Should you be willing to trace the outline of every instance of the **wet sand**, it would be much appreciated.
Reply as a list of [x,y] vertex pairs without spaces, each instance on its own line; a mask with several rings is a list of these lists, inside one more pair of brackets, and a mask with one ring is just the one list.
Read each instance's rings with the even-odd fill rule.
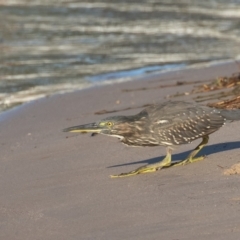
[[[172,72],[141,79],[141,80],[91,88],[81,91],[42,99],[22,106],[4,113],[0,116],[0,143],[1,149],[0,166],[0,239],[22,239],[54,239],[58,240],[65,239],[98,239],[102,240],[111,239],[164,239],[175,240],[226,239],[235,240],[239,238],[240,230],[240,180],[239,175],[224,175],[222,170],[240,161],[240,142],[239,138],[240,128],[239,121],[228,124],[210,136],[209,145],[201,152],[209,156],[203,161],[185,166],[166,169],[150,174],[144,174],[133,177],[114,179],[109,178],[109,174],[115,174],[132,170],[147,163],[154,162],[165,156],[165,147],[130,148],[120,143],[117,139],[99,135],[95,136],[63,133],[61,129],[74,125],[88,123],[113,114],[96,115],[94,113],[102,110],[123,109],[129,107],[134,108],[127,111],[122,111],[114,114],[133,114],[140,111],[134,107],[161,101],[168,95],[191,90],[194,85],[187,85],[159,88],[158,85],[175,83],[179,81],[203,81],[222,76],[228,76],[235,72],[239,72],[239,68],[235,62],[201,69],[192,69]],[[175,150],[173,160],[183,159],[200,141],[196,141],[188,145],[183,145]],[[150,88],[149,90],[137,91],[122,91],[123,89]],[[174,100],[191,100],[193,96],[185,96]]]

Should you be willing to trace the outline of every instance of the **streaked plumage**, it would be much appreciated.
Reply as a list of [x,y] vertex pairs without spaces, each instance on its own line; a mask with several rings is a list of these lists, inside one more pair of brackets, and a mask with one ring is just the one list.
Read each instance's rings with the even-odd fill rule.
[[[88,132],[99,133],[120,138],[120,141],[130,146],[158,146],[160,145],[168,147],[189,143],[199,138],[203,138],[203,142],[196,148],[194,153],[185,162],[186,163],[194,161],[194,157],[203,146],[207,144],[208,139],[208,135],[218,130],[228,120],[240,120],[240,110],[222,110],[187,102],[177,102],[171,101],[149,106],[136,115],[126,116],[118,116],[108,117],[98,122],[89,124],[72,127],[63,130],[67,132]],[[169,148],[166,153],[168,153],[165,165],[161,162],[145,166],[129,173],[117,175],[118,176],[124,176],[133,175],[145,172],[155,171],[162,167],[171,165],[171,156]]]

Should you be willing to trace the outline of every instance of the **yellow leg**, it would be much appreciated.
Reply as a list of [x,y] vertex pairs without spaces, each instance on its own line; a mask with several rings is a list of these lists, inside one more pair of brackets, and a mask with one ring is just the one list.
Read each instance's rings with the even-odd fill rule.
[[125,173],[123,173],[115,175],[110,175],[111,178],[124,177],[131,176],[139,174],[146,173],[154,172],[164,167],[170,166],[171,164],[171,158],[172,150],[169,148],[167,148],[167,154],[165,158],[161,161],[151,164],[146,165],[138,168],[132,171]]
[[202,138],[202,142],[191,152],[187,158],[187,159],[184,160],[178,163],[174,164],[173,165],[173,166],[177,166],[184,165],[198,161],[202,160],[206,157],[205,156],[201,156],[196,158],[194,158],[201,149],[208,143],[209,137],[210,136],[205,136]]

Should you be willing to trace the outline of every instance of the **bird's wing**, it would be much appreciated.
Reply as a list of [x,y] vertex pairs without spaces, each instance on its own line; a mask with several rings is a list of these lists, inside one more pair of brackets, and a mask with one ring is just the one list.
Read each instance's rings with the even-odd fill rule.
[[196,139],[200,138],[204,136],[212,133],[219,129],[224,123],[224,117],[222,117],[218,110],[200,106],[198,105],[194,106],[186,104],[177,108],[176,106],[160,109],[151,109],[148,111],[149,119],[151,120],[150,129],[155,136],[159,138],[159,141],[164,143],[167,145],[176,145],[180,144],[189,143]]

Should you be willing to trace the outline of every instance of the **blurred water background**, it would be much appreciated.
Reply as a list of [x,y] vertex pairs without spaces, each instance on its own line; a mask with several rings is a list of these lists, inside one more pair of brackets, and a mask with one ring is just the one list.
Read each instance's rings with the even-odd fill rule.
[[88,87],[94,84],[103,84],[107,81],[112,82],[131,79],[140,75],[172,69],[185,67],[197,63],[225,59],[235,59],[240,57],[240,0],[115,0],[83,1],[61,0],[0,0],[0,111],[2,111],[30,100],[60,92],[65,92]]

